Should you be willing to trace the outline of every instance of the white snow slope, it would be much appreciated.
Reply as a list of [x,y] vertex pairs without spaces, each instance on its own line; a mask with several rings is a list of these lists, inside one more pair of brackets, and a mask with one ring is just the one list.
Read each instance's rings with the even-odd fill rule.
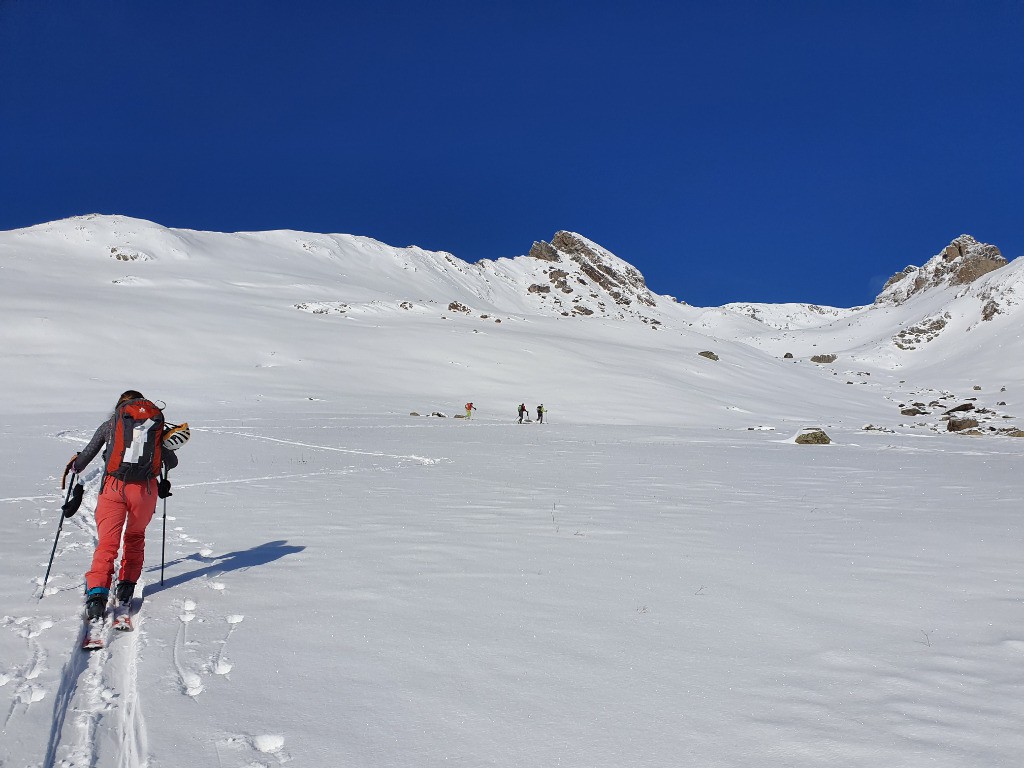
[[[1006,435],[1022,408],[1019,259],[967,286],[939,286],[898,305],[849,309],[791,307],[695,308],[646,294],[628,279],[628,265],[578,235],[574,241],[597,255],[590,265],[522,257],[470,265],[450,256],[348,236],[283,232],[228,235],[177,230],[123,217],[90,216],[0,234],[0,398],[3,538],[0,547],[0,766],[514,766],[1018,766],[1024,750],[1024,579],[1020,573],[1023,440]],[[80,651],[82,584],[96,538],[91,515],[100,478],[99,461],[88,469],[83,511],[64,523],[45,595],[41,583],[60,518],[59,473],[129,386],[167,403],[167,418],[193,425],[166,507],[166,568],[161,586],[162,506],[150,529],[137,629],[91,655]],[[946,433],[943,411],[966,402],[976,407],[977,436]],[[830,433],[831,446],[797,446],[793,436],[812,424]],[[548,406],[547,423],[516,424],[519,402]],[[472,420],[409,415],[460,412],[468,399],[478,407]],[[839,355],[832,365],[808,362],[823,352]],[[986,321],[980,311],[993,300],[1002,309]]]

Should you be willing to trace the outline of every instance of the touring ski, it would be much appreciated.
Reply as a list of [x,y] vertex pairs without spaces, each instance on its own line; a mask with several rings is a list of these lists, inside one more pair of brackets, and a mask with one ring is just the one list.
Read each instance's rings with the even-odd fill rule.
[[131,619],[130,604],[119,604],[113,609],[112,616],[112,628],[115,631],[128,632],[135,630]]
[[[144,589],[144,582],[140,580],[136,587],[137,593],[129,602],[108,604],[103,615],[94,619],[86,618],[85,631],[81,647],[87,651],[99,650],[105,647],[109,641],[111,631],[122,632],[134,632],[133,614],[137,613],[142,604],[142,593]],[[136,607],[133,611],[133,602]]]
[[104,648],[106,644],[107,629],[110,625],[106,615],[93,619],[86,619],[85,630],[81,648],[86,651],[98,650]]

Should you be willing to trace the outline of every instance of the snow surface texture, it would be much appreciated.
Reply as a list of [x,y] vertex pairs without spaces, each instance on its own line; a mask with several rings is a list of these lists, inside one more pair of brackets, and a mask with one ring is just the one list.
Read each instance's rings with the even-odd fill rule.
[[[580,286],[594,271],[528,257],[481,264],[343,235],[195,233],[117,217],[86,217],[0,235],[0,328],[4,358],[0,508],[6,520],[0,563],[0,765],[23,766],[512,766],[1017,766],[1024,751],[1024,608],[1019,560],[1024,538],[1019,512],[1023,440],[1006,436],[1022,403],[1018,262],[961,286],[936,286],[897,305],[840,310],[803,305],[694,308],[660,297],[623,304],[625,281],[586,285],[588,316],[530,285]],[[167,417],[193,425],[166,507],[167,568],[160,585],[161,506],[149,530],[144,588],[132,633],[116,635],[102,652],[81,653],[81,585],[96,539],[91,516],[101,476],[97,461],[87,470],[83,510],[65,522],[45,596],[40,587],[59,519],[59,473],[128,386],[167,401]],[[979,412],[977,436],[945,433],[944,410],[968,402]],[[928,342],[898,335],[930,317],[946,319]],[[810,425],[826,429],[831,445],[796,446],[793,436]],[[516,405],[547,405],[546,424],[516,424]],[[478,407],[470,421],[426,414],[460,415],[467,399]],[[837,354],[832,364],[811,364],[810,355]],[[982,319],[989,300],[1002,310]]]

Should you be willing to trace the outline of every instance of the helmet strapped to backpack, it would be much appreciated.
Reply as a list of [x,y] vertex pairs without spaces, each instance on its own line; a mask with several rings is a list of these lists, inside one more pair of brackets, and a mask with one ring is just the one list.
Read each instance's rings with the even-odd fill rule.
[[175,451],[187,443],[190,438],[190,430],[187,422],[180,425],[167,425],[163,434],[163,448],[171,451]]
[[163,412],[153,403],[145,399],[133,399],[118,404],[114,414],[112,441],[106,469],[107,474],[126,482],[140,482],[159,476],[161,468],[164,426]]

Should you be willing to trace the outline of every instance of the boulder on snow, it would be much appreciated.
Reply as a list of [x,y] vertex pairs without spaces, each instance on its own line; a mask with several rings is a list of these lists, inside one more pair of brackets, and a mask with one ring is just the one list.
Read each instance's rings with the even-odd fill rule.
[[828,435],[821,428],[815,427],[803,429],[796,437],[794,441],[798,444],[825,445],[832,442]]
[[973,418],[951,418],[947,423],[947,431],[958,432],[978,427],[980,422]]
[[975,409],[974,403],[965,403],[945,411],[945,415],[950,415],[959,412],[971,411]]
[[790,352],[786,352],[783,357],[785,359],[793,359],[794,355]]
[[713,352],[709,351],[703,351],[698,353],[698,355],[704,357],[713,361],[717,361],[720,359],[718,355]]
[[827,354],[823,355],[815,355],[810,358],[811,362],[822,364],[827,364],[835,362],[838,358],[838,356],[834,354]]
[[924,415],[928,412],[916,407],[906,408],[901,410],[901,414],[905,416],[915,416]]

